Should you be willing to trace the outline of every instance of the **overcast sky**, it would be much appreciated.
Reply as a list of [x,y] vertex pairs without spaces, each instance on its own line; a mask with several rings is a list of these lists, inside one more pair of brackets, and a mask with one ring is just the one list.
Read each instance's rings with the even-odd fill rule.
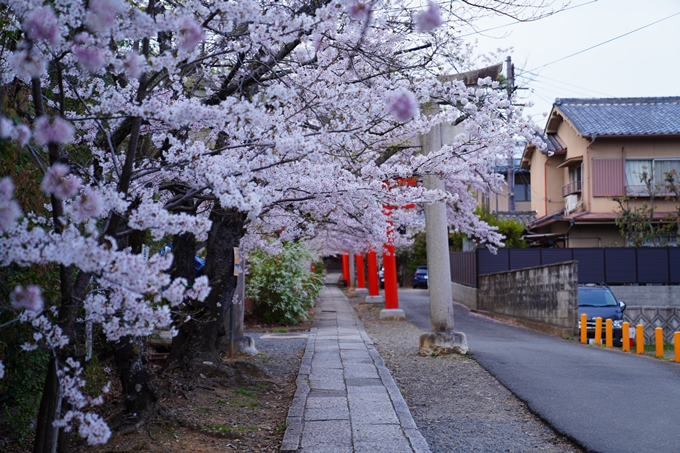
[[[534,102],[535,106],[527,110],[539,125],[544,126],[543,112],[548,113],[555,98],[629,97],[656,96],[675,96],[680,94],[680,14],[582,53],[551,64],[552,62],[680,12],[680,0],[572,0],[569,9],[535,22],[521,23],[470,36],[465,39],[478,39],[480,51],[493,51],[499,48],[513,47],[511,54],[515,67],[516,85],[529,89],[520,91],[521,98]],[[479,30],[512,23],[511,19],[500,18],[479,23]]]

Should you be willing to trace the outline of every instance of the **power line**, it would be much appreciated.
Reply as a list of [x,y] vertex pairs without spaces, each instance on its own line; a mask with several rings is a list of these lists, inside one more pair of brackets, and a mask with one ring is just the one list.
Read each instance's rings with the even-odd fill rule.
[[658,20],[631,31],[602,42],[582,50],[545,64],[524,72],[530,72],[545,68],[545,67],[572,57],[593,49],[603,45],[636,32],[671,18],[675,16],[680,15],[680,11],[671,15]]
[[529,83],[532,81],[538,81],[539,83],[543,83],[558,88],[562,88],[557,86],[548,84],[547,82],[542,82],[537,80],[537,77],[539,77],[553,81],[557,83],[565,85],[583,90],[592,92],[600,95],[607,96],[611,97],[611,95],[577,85],[566,82],[533,72],[525,71],[527,73],[531,74],[536,77],[529,78]]
[[[516,21],[505,24],[482,30],[476,31],[466,34],[458,36],[458,38],[462,38],[491,31],[502,28],[518,24],[527,22],[528,21],[516,20]],[[540,16],[536,19],[532,19],[531,21],[540,20],[551,16],[558,13],[573,9],[593,3],[597,2],[599,0],[592,0],[585,3],[583,3],[555,11],[550,12]]]
[[588,96],[593,96],[587,92],[593,93],[604,96],[611,97],[611,95],[586,88],[564,83],[571,86],[569,87],[565,87],[552,84],[548,82],[533,78],[527,83],[537,83],[549,86],[555,88],[559,90],[568,91],[581,95]]

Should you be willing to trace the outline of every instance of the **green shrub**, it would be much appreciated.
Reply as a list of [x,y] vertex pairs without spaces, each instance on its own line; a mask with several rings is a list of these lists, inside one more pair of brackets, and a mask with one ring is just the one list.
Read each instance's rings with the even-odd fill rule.
[[[35,419],[39,405],[49,359],[49,354],[40,348],[33,351],[23,351],[20,345],[32,339],[32,331],[30,326],[14,322],[3,327],[0,336],[0,356],[6,368],[4,378],[0,380],[0,410],[4,411],[11,428],[11,435],[18,443],[23,445],[33,436],[35,427]],[[3,312],[0,316],[0,323],[7,322],[7,315]]]
[[315,264],[315,272],[310,271],[315,257],[304,243],[294,243],[290,242],[284,244],[279,254],[273,255],[259,249],[250,253],[249,257],[250,267],[249,280],[246,286],[246,295],[253,300],[253,314],[270,322],[292,324],[306,318],[308,309],[312,306],[314,298],[318,295],[322,287],[321,265]]

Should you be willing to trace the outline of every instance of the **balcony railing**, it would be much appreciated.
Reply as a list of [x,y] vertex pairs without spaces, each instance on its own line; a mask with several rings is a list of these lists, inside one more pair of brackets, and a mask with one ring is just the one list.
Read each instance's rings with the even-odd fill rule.
[[562,196],[565,197],[568,195],[577,193],[581,193],[582,189],[582,182],[580,181],[573,181],[563,186],[562,187]]
[[[649,197],[650,195],[647,185],[626,185],[625,190],[626,196],[631,197]],[[676,195],[672,193],[665,184],[652,184],[651,187],[655,197],[660,197],[673,196]]]

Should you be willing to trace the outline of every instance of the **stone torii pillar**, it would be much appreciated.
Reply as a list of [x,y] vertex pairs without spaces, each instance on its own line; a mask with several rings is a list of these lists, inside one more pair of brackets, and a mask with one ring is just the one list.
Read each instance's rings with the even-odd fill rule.
[[350,252],[352,251],[348,252],[348,269],[349,277],[348,286],[351,288],[356,288],[355,262],[352,252]]
[[[419,343],[419,351],[421,355],[456,353],[465,354],[468,350],[465,334],[458,332],[454,332],[454,322],[451,283],[450,262],[448,243],[448,225],[446,213],[446,204],[442,202],[425,204],[425,215],[427,252],[429,297],[431,328],[431,332],[422,334]],[[438,124],[420,138],[422,149],[425,155],[438,150],[442,147],[442,126]],[[439,178],[433,175],[424,176],[425,187],[430,190],[438,189],[444,191],[446,186]],[[438,111],[438,106],[434,104],[423,108],[426,113],[432,115]]]

